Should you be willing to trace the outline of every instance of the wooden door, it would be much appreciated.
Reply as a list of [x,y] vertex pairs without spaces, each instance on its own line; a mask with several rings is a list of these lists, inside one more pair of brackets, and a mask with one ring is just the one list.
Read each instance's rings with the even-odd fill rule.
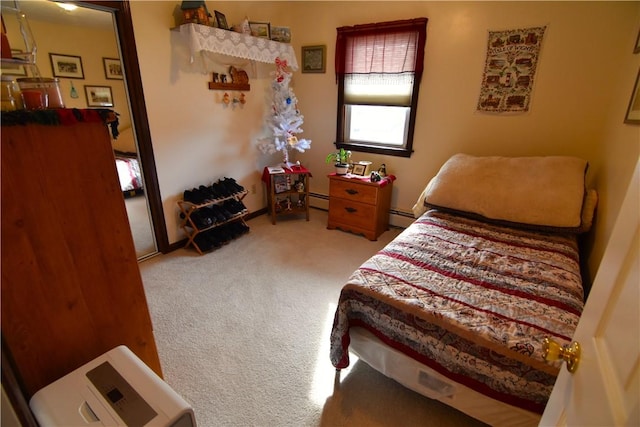
[[41,388],[118,345],[125,344],[160,376],[161,371],[145,296],[123,199],[121,194],[107,127],[101,123],[79,123],[71,126],[3,126],[1,144],[2,289],[1,310],[2,334],[28,398]]
[[640,201],[640,161],[637,166],[597,274],[590,295],[573,339],[581,345],[581,359],[575,373],[571,374],[563,367],[539,425],[547,426],[640,426],[640,256],[639,247],[640,225],[639,215]]

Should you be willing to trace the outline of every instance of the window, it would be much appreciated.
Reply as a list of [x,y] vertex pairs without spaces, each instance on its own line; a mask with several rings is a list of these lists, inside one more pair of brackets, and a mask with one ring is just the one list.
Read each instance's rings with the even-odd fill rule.
[[427,18],[343,27],[337,28],[336,53],[335,63],[338,88],[338,107],[336,145],[351,150],[407,157],[411,156],[418,95],[423,68]]

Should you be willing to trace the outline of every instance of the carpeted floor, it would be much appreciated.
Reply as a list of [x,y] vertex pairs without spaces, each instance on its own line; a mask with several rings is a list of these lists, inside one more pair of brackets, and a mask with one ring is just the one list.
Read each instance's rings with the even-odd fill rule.
[[248,221],[251,231],[219,249],[201,256],[191,249],[182,249],[144,261],[140,265],[165,380],[193,406],[199,426],[474,426],[482,424],[440,403],[414,393],[358,361],[342,372],[338,383],[328,356],[329,333],[340,289],[353,270],[402,231],[396,228],[386,232],[375,243],[354,234],[326,229],[327,212],[313,209],[309,223],[302,218],[279,218],[277,225],[272,225],[268,216],[263,215]]

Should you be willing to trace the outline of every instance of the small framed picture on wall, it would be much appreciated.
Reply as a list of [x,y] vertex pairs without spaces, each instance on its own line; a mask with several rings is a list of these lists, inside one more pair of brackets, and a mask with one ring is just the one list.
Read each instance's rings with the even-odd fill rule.
[[121,63],[119,59],[115,58],[103,58],[103,62],[105,74],[106,79],[119,80],[123,80],[123,73]]
[[84,75],[81,56],[66,55],[53,53],[49,54],[51,62],[53,77],[58,77],[80,79],[84,79]]
[[304,46],[301,48],[302,52],[302,73],[325,73],[326,65],[325,66],[326,58],[326,45],[318,45],[316,46]]
[[84,85],[85,93],[88,107],[114,107],[112,91],[110,86],[94,86]]

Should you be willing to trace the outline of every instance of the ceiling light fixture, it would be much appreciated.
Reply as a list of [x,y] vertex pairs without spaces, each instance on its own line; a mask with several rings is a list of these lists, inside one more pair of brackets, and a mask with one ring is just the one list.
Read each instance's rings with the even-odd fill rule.
[[75,10],[77,7],[76,5],[68,3],[56,2],[57,5],[63,9],[70,12],[71,11]]

